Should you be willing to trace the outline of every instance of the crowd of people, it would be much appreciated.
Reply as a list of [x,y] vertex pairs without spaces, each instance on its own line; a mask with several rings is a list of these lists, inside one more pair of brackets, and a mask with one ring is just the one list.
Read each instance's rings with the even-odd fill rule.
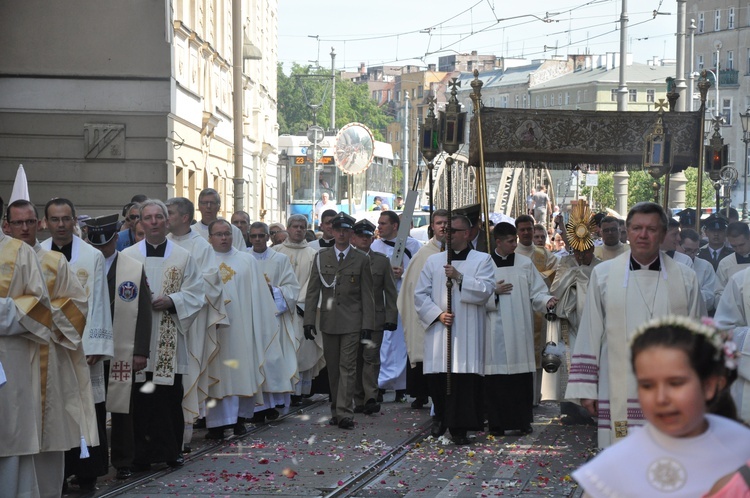
[[[0,481],[11,496],[58,496],[68,485],[89,491],[112,464],[121,480],[159,464],[181,467],[196,425],[207,427],[206,438],[218,440],[247,432],[246,424],[272,421],[316,392],[330,395],[330,425],[353,430],[357,417],[378,414],[387,389],[402,403],[412,396],[412,409],[431,408],[431,435],[459,445],[473,444],[472,431],[486,431],[495,437],[531,434],[534,408],[543,398],[560,401],[563,424],[596,424],[601,454],[574,474],[589,496],[698,496],[712,492],[721,497],[740,482],[730,474],[750,459],[750,431],[738,422],[750,422],[750,386],[746,363],[750,275],[750,228],[716,214],[704,221],[704,234],[693,231],[695,213],[687,210],[675,221],[656,203],[635,204],[625,220],[591,213],[583,200],[577,203],[566,225],[554,225],[565,246],[552,250],[545,245],[548,227],[529,213],[482,231],[479,204],[432,212],[430,239],[425,245],[400,233],[401,217],[384,209],[375,224],[328,208],[319,212],[320,236],[308,230],[308,218],[299,214],[269,225],[240,210],[226,220],[218,216],[222,201],[215,189],[202,190],[196,206],[186,197],[158,200],[136,195],[119,213],[93,218],[78,216],[73,201],[56,197],[40,210],[27,199],[15,199],[5,208],[1,242],[0,411],[7,423],[0,430]],[[539,195],[533,211],[547,221],[550,206]],[[44,226],[51,236],[40,243],[37,238]]]

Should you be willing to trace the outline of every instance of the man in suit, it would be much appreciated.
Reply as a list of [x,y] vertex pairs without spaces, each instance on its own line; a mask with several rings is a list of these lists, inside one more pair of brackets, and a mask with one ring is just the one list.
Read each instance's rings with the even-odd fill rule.
[[708,261],[712,264],[714,271],[717,271],[720,261],[734,252],[731,248],[727,247],[726,244],[728,220],[720,215],[713,214],[705,220],[704,229],[708,237],[708,244],[702,247],[698,254],[698,257]]
[[117,471],[116,479],[126,479],[132,476],[134,452],[134,440],[132,410],[132,386],[136,373],[144,369],[149,356],[151,333],[151,301],[143,264],[118,252],[117,214],[86,220],[90,244],[101,252],[105,259],[110,300],[110,307],[115,343],[115,355],[108,368],[108,392],[106,408],[111,414],[111,430],[110,439],[111,463]]
[[[344,429],[354,429],[352,402],[356,377],[356,358],[361,334],[373,333],[375,319],[374,314],[373,281],[368,257],[360,251],[350,246],[350,239],[356,219],[340,211],[333,220],[334,246],[321,250],[314,261],[305,301],[305,310],[319,309],[324,355],[328,369],[332,417],[329,423]],[[315,313],[305,313],[303,325],[305,338],[312,341],[317,333],[315,323]]]
[[370,250],[375,230],[373,223],[366,219],[358,222],[353,226],[354,233],[351,240],[353,246],[369,256],[371,272],[373,277],[373,296],[375,304],[375,327],[370,337],[362,336],[358,352],[356,383],[354,400],[356,413],[362,412],[367,415],[379,412],[381,407],[377,400],[378,394],[378,383],[381,362],[380,349],[383,340],[384,330],[394,331],[397,327],[398,312],[396,304],[397,296],[396,284],[390,261],[384,254]]

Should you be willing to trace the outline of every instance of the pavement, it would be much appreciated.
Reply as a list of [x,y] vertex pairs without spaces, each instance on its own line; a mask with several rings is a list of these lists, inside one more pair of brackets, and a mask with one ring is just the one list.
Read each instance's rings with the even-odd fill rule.
[[[409,403],[393,403],[393,393],[388,393],[380,413],[372,416],[357,415],[355,429],[351,431],[328,425],[330,406],[317,395],[317,402],[242,437],[233,437],[219,444],[204,439],[205,430],[196,430],[186,464],[179,469],[168,469],[149,476],[136,474],[130,481],[114,480],[114,471],[100,479],[96,493],[83,494],[72,491],[65,496],[78,497],[126,496],[139,497],[208,496],[302,497],[327,495],[369,497],[470,497],[509,496],[538,497],[579,497],[582,493],[570,476],[571,472],[594,455],[596,427],[563,425],[560,420],[559,404],[546,401],[535,409],[533,433],[525,436],[494,437],[484,432],[470,433],[473,445],[454,446],[448,438],[420,437],[429,426],[429,409],[412,409]],[[365,471],[369,471],[371,482],[362,488],[351,483]],[[418,440],[404,447],[404,442],[411,438]]]

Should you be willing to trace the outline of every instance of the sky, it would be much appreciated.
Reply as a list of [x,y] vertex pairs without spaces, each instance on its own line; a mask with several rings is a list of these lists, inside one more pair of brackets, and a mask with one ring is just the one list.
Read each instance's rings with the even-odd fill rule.
[[[336,70],[355,70],[363,61],[367,66],[416,64],[422,66],[438,62],[439,56],[476,51],[481,54],[534,59],[570,54],[619,52],[620,38],[619,22],[623,0],[350,0],[279,0],[279,58],[288,73],[292,64],[331,66],[331,48],[336,49]],[[675,58],[676,3],[672,0],[628,0],[627,7],[629,20],[628,35],[628,51],[632,53],[634,62],[645,63],[654,57],[670,59]]]

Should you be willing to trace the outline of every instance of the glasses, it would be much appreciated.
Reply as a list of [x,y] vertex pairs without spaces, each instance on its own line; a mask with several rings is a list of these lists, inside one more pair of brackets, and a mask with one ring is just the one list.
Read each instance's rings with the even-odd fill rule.
[[226,231],[228,232],[216,232],[210,235],[221,238],[222,237],[230,237],[232,236],[232,232],[230,231]]
[[272,236],[278,233],[280,231],[276,230],[273,230],[268,233]]
[[130,215],[127,217],[130,221],[134,221],[140,219],[140,216],[138,215]]
[[601,229],[601,232],[604,233],[619,233],[619,228],[608,228],[604,229]]
[[211,206],[215,206],[219,205],[219,203],[215,201],[199,201],[199,205],[201,206],[205,206],[209,207]]
[[63,223],[65,224],[70,223],[75,219],[69,216],[65,216],[63,217],[52,217],[48,219],[49,222],[53,224],[58,224]]
[[250,234],[249,233],[248,238],[253,239],[261,239],[266,237],[268,235],[264,234]]
[[31,227],[37,224],[38,220],[36,219],[29,219],[27,220],[14,220],[7,222],[11,225],[15,227],[19,227],[26,226]]
[[461,229],[451,228],[450,232],[452,233],[463,232],[461,231],[466,231],[469,229]]

